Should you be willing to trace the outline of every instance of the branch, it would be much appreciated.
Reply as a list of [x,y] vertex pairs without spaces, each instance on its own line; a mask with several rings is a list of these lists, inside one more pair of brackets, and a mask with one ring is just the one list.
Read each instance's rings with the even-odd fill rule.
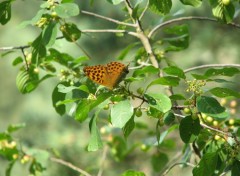
[[102,176],[104,166],[104,162],[105,162],[108,150],[108,146],[106,145],[103,150],[101,161],[99,170],[97,176]]
[[188,162],[178,162],[180,163],[175,163],[166,170],[162,175],[163,176],[164,176],[174,167],[178,165],[180,165],[184,164],[193,168],[195,167],[195,165]]
[[[187,17],[183,17],[167,21],[158,25],[152,29],[148,35],[148,38],[151,38],[154,33],[161,28],[167,25],[178,22],[192,20],[206,21],[219,22],[216,19],[207,17],[206,17],[191,16]],[[225,25],[229,25],[232,26],[236,28],[240,28],[240,25],[239,24],[231,23],[229,23]]]
[[86,33],[125,33],[133,36],[138,37],[137,33],[124,30],[120,30],[110,29],[99,29],[101,30],[97,29],[95,30],[89,29],[84,29],[86,30],[81,30],[81,32]]
[[80,168],[79,168],[75,166],[71,163],[64,161],[64,160],[52,157],[49,159],[52,161],[68,167],[76,171],[85,176],[92,176],[92,175],[85,171]]
[[132,27],[136,27],[136,25],[134,24],[122,22],[118,20],[116,20],[112,18],[107,17],[94,13],[82,10],[81,13],[92,16],[106,20],[117,24],[124,25]]
[[184,73],[190,72],[190,71],[202,69],[216,67],[240,67],[240,64],[206,64],[208,65],[203,65],[194,67],[184,70]]
[[148,8],[149,4],[149,0],[147,0],[147,3],[144,9],[139,18],[140,21],[143,17],[145,13]]
[[154,67],[159,68],[159,65],[157,60],[152,50],[152,49],[149,39],[145,34],[143,29],[142,28],[139,18],[134,19],[132,16],[133,9],[131,5],[130,0],[125,0],[125,5],[131,18],[132,18],[132,21],[135,22],[136,26],[136,31],[138,35],[137,37],[140,39],[146,51],[151,62]]

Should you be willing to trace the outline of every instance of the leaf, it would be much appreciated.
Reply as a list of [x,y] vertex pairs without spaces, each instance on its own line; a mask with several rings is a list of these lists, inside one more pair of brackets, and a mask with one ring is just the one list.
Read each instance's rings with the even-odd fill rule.
[[170,0],[150,0],[149,2],[149,6],[150,10],[154,12],[154,13],[161,14],[165,15],[169,13],[171,9],[172,5],[172,1]]
[[186,100],[186,99],[183,95],[179,94],[174,94],[169,97],[171,100]]
[[0,22],[3,26],[4,25],[11,19],[11,1],[4,1],[0,3]]
[[174,122],[175,118],[175,115],[171,112],[167,112],[169,113],[164,114],[163,121],[164,119],[164,124],[169,125]]
[[50,156],[50,153],[48,151],[39,149],[28,149],[27,154],[33,157],[34,157],[34,158],[37,162],[41,164],[41,166],[45,168],[46,166],[47,168]]
[[134,170],[129,170],[125,171],[122,175],[121,173],[121,176],[144,176],[146,175],[142,172]]
[[167,41],[170,45],[165,50],[166,52],[171,51],[179,51],[188,48],[189,44],[189,33],[188,26],[186,25],[178,25],[171,27],[167,28],[164,32],[169,35],[173,35],[174,36],[169,38],[165,38],[162,40]]
[[21,63],[23,63],[23,61],[22,57],[18,56],[17,59],[16,57],[12,63],[13,66],[15,66]]
[[11,176],[11,172],[14,165],[16,161],[17,160],[11,160],[13,161],[9,162],[7,167],[5,171],[5,176]]
[[227,23],[230,23],[233,19],[235,11],[235,8],[232,2],[231,1],[228,5],[224,5],[221,1],[211,0],[210,1],[210,3],[212,8],[212,12],[215,17]]
[[42,36],[42,43],[44,46],[51,47],[55,42],[57,35],[57,25],[56,25],[57,23],[53,21],[52,21],[43,29]]
[[154,108],[158,110],[163,113],[164,113],[168,112],[171,108],[172,104],[171,105],[171,101],[168,96],[164,95],[165,94],[155,93],[146,93],[148,94],[144,94],[144,95],[147,99],[149,103],[149,106]]
[[37,64],[41,63],[41,60],[39,60],[46,56],[47,50],[46,52],[46,47],[42,42],[43,38],[42,37],[42,32],[33,42],[31,46],[32,46],[32,58],[31,60],[32,64],[39,65]]
[[100,134],[99,130],[97,126],[96,120],[98,116],[99,111],[98,110],[92,118],[89,124],[90,131],[91,135],[89,143],[87,149],[89,151],[97,151],[97,150],[102,148],[103,146],[103,145]]
[[240,161],[236,160],[235,160],[232,166],[231,173],[232,171],[231,176],[238,176],[240,172]]
[[214,175],[214,172],[217,166],[218,159],[218,155],[217,152],[213,152],[209,153],[205,153],[201,159],[199,163],[192,171],[193,175],[196,176],[210,176]]
[[77,4],[73,3],[62,3],[64,4],[60,4],[55,7],[55,11],[59,17],[64,18],[69,18],[75,16],[77,16],[79,13],[79,6],[78,8]]
[[90,112],[90,108],[89,103],[90,105],[92,101],[93,101],[95,100],[82,99],[78,104],[76,110],[75,120],[79,121],[80,123],[86,120],[88,116],[89,110]]
[[113,106],[111,110],[111,122],[114,127],[123,128],[128,121],[129,121],[133,114],[133,108],[129,100],[124,100],[126,101],[122,101]]
[[185,143],[189,143],[193,142],[193,139],[194,141],[197,135],[198,137],[198,133],[199,135],[201,129],[200,122],[199,118],[198,118],[194,120],[191,116],[187,116],[181,120],[179,128],[180,134],[180,136],[183,142]]
[[193,7],[198,7],[202,4],[202,0],[180,0],[183,4],[188,5],[195,6]]
[[142,76],[143,74],[143,76],[147,74],[155,74],[159,73],[159,69],[153,66],[146,66],[140,69],[135,70],[133,73],[133,77],[135,77]]
[[197,97],[197,101],[196,103],[198,111],[203,112],[201,113],[212,114],[219,114],[224,112],[225,110],[225,108],[221,106],[219,102],[215,99],[211,97],[202,96],[198,96],[200,97]]
[[[167,130],[162,132],[160,136],[159,141],[157,141],[158,145],[162,144],[165,138],[169,133],[178,128],[179,128],[179,125],[177,124],[175,124],[173,125],[167,129]],[[156,143],[155,144],[156,146]]]
[[26,126],[25,123],[20,123],[22,124],[16,124],[12,125],[14,124],[9,125],[7,131],[10,133],[14,132]]
[[159,153],[154,154],[151,158],[151,163],[154,170],[154,171],[159,172],[165,167],[169,160],[167,155],[164,153],[159,152]]
[[205,72],[204,76],[208,77],[217,76],[226,76],[231,77],[235,75],[235,74],[239,74],[240,72],[240,70],[234,67],[227,67],[225,68],[219,69],[215,69],[213,68],[209,69]]
[[78,40],[81,36],[81,32],[78,28],[74,23],[66,23],[60,27],[60,29],[65,39],[70,42],[74,42]]
[[134,116],[134,114],[130,119],[125,125],[123,128],[123,133],[125,138],[127,138],[131,133],[135,127]]
[[125,0],[107,0],[108,2],[114,5],[117,5],[124,1]]
[[168,74],[171,75],[176,76],[180,78],[185,79],[186,77],[182,69],[179,68],[175,66],[171,66],[164,68],[163,71]]
[[147,87],[147,89],[152,86],[155,85],[159,84],[162,85],[174,86],[178,86],[180,81],[181,80],[177,77],[168,76],[164,76],[164,77],[159,78],[151,82]]
[[117,58],[117,60],[124,60],[124,59],[131,49],[140,44],[139,43],[139,42],[135,43],[132,43],[127,46],[127,47],[122,50],[120,54]]
[[65,53],[62,53],[55,49],[51,48],[50,50],[49,48],[50,55],[48,55],[47,60],[49,61],[53,60],[58,63],[64,66],[69,67],[69,65],[72,61],[73,63],[75,59],[69,55]]
[[216,87],[214,88],[209,90],[209,92],[210,92],[214,95],[221,98],[232,96],[238,98],[240,98],[240,93],[237,92],[227,88]]
[[[65,99],[66,94],[64,93],[59,92],[58,89],[58,84],[54,89],[52,95],[52,101],[53,107],[54,107],[56,112],[60,115],[61,115],[65,114],[66,110],[66,106],[64,104],[58,105],[57,106],[58,102],[64,101]],[[67,84],[65,81],[64,83],[60,83],[66,86]]]

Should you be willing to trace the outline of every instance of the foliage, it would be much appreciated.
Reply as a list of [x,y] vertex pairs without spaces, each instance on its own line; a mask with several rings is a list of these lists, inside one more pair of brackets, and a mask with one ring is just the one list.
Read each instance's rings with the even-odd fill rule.
[[[60,75],[59,81],[52,93],[53,106],[59,115],[69,114],[79,123],[89,123],[89,129],[90,137],[87,151],[97,151],[107,145],[111,149],[111,153],[116,161],[125,162],[130,153],[140,146],[151,158],[150,162],[154,173],[163,174],[169,166],[171,158],[163,149],[168,141],[166,137],[169,133],[178,132],[184,144],[181,157],[183,167],[192,166],[192,172],[193,176],[212,175],[219,175],[229,172],[233,175],[238,175],[240,166],[240,120],[235,118],[237,106],[237,100],[240,96],[239,92],[231,88],[230,84],[237,84],[229,81],[240,73],[239,66],[226,65],[221,67],[217,66],[200,67],[190,70],[184,70],[175,63],[169,61],[168,54],[172,52],[179,52],[188,48],[190,44],[190,34],[188,25],[184,24],[184,19],[180,20],[182,24],[176,24],[171,20],[175,18],[170,12],[172,7],[175,2],[171,0],[155,0],[130,2],[129,0],[106,0],[114,6],[121,7],[125,18],[121,21],[84,11],[72,0],[49,0],[42,3],[39,10],[31,20],[22,22],[21,26],[31,25],[41,29],[39,34],[28,46],[18,47],[23,51],[23,56],[16,57],[13,61],[13,66],[19,66],[19,72],[16,78],[16,86],[22,94],[31,93],[45,80]],[[83,14],[94,16],[117,24],[116,29],[111,30],[118,38],[128,35],[135,37],[135,41],[130,43],[119,55],[118,59],[123,62],[131,51],[135,54],[132,60],[124,61],[135,67],[128,66],[130,71],[123,83],[112,90],[97,85],[85,77],[83,69],[90,57],[78,43],[84,33],[99,32],[109,32],[109,30],[81,30],[82,27],[69,20],[79,15],[81,19]],[[48,169],[47,163],[53,154],[48,151],[33,149],[22,149],[20,144],[15,141],[12,134],[24,125],[10,125],[6,131],[0,133],[0,155],[10,162],[5,174],[10,176],[12,168],[17,161],[23,163],[30,162],[29,173],[35,176]],[[236,27],[240,25],[232,23],[239,1],[233,0],[226,2],[226,0],[209,0],[208,4],[215,19],[205,18],[194,18],[196,19],[216,21]],[[86,54],[77,58],[72,57],[70,53],[64,53],[53,47],[60,40],[65,40],[78,46]],[[6,0],[0,3],[0,23],[6,26],[11,18],[11,5],[15,2],[11,0]],[[145,17],[149,11],[154,18],[171,19],[159,24],[154,28],[149,25],[141,25],[149,22]],[[127,140],[132,133],[143,128],[148,136],[146,140],[132,141]],[[180,0],[184,6],[201,7],[203,0]],[[145,175],[142,171],[133,170],[129,168],[120,175],[126,176]],[[153,130],[144,123],[137,122],[139,117],[146,121],[146,117],[155,124],[157,129]],[[199,69],[205,69],[204,74],[190,74],[190,72]],[[155,34],[165,26],[162,31],[164,35],[160,37]],[[170,95],[159,88],[165,87],[170,91]],[[89,1],[93,5],[95,0]],[[129,149],[128,143],[132,145]],[[173,24],[169,28],[168,24]]]

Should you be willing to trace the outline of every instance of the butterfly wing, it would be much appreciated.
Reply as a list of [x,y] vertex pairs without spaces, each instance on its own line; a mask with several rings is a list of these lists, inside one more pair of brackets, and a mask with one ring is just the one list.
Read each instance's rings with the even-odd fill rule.
[[124,80],[124,78],[128,72],[128,68],[124,64],[117,62],[109,62],[111,63],[107,64],[107,73],[109,81],[110,83],[111,81],[111,88],[115,87],[123,78]]
[[94,66],[87,66],[83,68],[83,70],[86,76],[93,81],[99,84],[104,85],[102,84],[106,81],[104,81],[106,78],[107,74],[107,70],[105,66],[101,65],[98,65]]

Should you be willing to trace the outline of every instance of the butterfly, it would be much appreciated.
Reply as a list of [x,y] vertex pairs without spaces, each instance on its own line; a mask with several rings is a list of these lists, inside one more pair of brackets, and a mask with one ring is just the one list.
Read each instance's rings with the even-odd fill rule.
[[106,65],[87,66],[84,67],[83,70],[86,76],[91,80],[97,83],[106,87],[111,90],[117,85],[121,82],[128,73],[128,66],[118,62],[111,62]]

